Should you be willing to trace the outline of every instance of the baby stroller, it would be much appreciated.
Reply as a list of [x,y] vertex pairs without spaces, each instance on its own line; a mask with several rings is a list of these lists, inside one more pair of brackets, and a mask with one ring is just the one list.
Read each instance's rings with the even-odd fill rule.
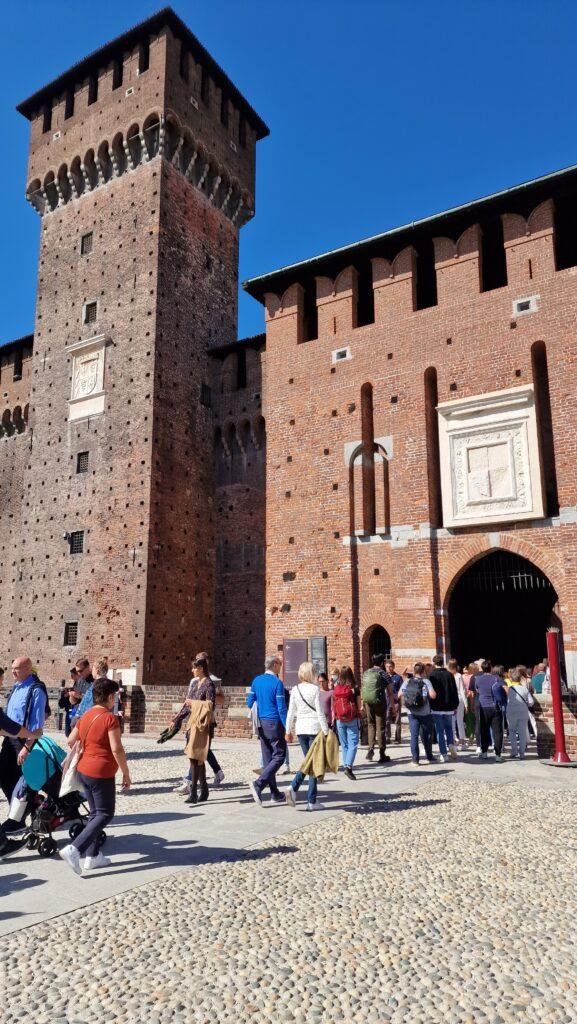
[[[43,736],[37,740],[23,766],[23,778],[13,797],[26,800],[26,791],[34,791],[37,795],[37,802],[32,814],[32,820],[28,831],[27,847],[31,850],[36,849],[41,857],[51,857],[57,850],[57,844],[52,833],[65,823],[69,823],[69,836],[73,840],[85,826],[87,813],[83,792],[75,791],[62,797],[59,795],[62,779],[62,771],[61,766],[66,756],[65,751],[49,738]],[[106,840],[106,833],[101,832],[100,847]]]

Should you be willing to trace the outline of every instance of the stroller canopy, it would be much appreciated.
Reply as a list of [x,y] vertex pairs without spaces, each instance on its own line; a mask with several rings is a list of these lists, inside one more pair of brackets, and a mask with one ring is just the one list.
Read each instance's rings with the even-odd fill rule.
[[24,778],[28,786],[36,792],[43,789],[52,776],[57,772],[61,772],[61,766],[66,756],[66,752],[55,742],[48,737],[42,736],[35,743],[30,753],[24,762],[22,768]]

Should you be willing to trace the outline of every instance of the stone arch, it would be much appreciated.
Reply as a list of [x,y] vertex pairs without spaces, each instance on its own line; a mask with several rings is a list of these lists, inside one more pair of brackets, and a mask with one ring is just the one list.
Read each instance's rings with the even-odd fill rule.
[[2,432],[8,435],[12,434],[13,430],[12,420],[11,415],[11,409],[5,409],[2,415],[1,424]]
[[132,124],[126,134],[126,145],[128,149],[132,169],[136,169],[142,161],[143,157],[143,150],[140,130],[138,124]]
[[55,181],[55,175],[53,171],[49,171],[45,176],[43,185],[43,189],[45,194],[49,209],[53,210],[56,209],[59,204],[59,199]]
[[108,183],[114,175],[114,169],[110,153],[108,141],[104,140],[99,146],[97,156],[97,164],[102,183]]
[[72,180],[72,184],[77,196],[82,195],[85,189],[85,182],[81,167],[80,156],[73,157],[70,167],[70,177]]
[[97,187],[99,183],[97,170],[95,160],[94,150],[91,148],[86,152],[82,166],[85,180],[87,187],[92,191]]
[[44,212],[45,204],[45,200],[42,191],[41,183],[40,179],[36,178],[29,182],[29,184],[26,190],[26,198],[37,211],[40,215]]
[[14,409],[12,413],[12,420],[15,430],[20,433],[24,432],[25,427],[25,423],[22,412],[22,407],[18,404]]
[[253,430],[256,449],[264,451],[266,444],[266,425],[264,417],[260,415],[253,420]]
[[177,154],[181,144],[182,136],[182,129],[180,121],[174,112],[170,111],[166,114],[164,121],[164,155],[171,163]]
[[210,164],[208,152],[202,143],[198,143],[197,150],[197,157],[195,161],[192,176],[189,178],[196,187],[201,188],[209,169]]
[[127,170],[127,157],[124,145],[123,133],[119,132],[114,136],[110,152],[115,175],[119,176]]
[[[446,591],[444,602],[446,637],[451,653],[462,665],[480,657],[504,664],[506,668],[519,663],[535,663],[543,658],[546,652],[546,631],[552,625],[560,625],[558,606],[560,591],[559,583],[547,569],[543,553],[535,550],[535,546],[522,541],[511,544],[486,545],[485,549],[476,551],[455,574]],[[504,542],[509,538],[504,535],[500,540]]]
[[395,277],[411,274],[413,269],[414,249],[412,246],[407,246],[396,255],[392,263],[392,275]]
[[141,158],[152,159],[161,151],[161,136],[163,146],[165,143],[165,135],[166,125],[161,118],[157,110],[149,114],[145,119],[140,137],[146,152],[141,154]]
[[528,540],[520,539],[509,533],[501,533],[498,544],[491,543],[487,535],[473,537],[460,551],[459,557],[453,556],[440,571],[439,585],[440,593],[443,594],[442,605],[445,614],[447,614],[450,599],[456,585],[465,572],[481,559],[491,552],[501,550],[510,552],[530,562],[547,576],[558,594],[563,593],[565,582],[565,571],[559,559],[551,552],[542,550]]
[[68,203],[72,197],[72,189],[68,174],[68,168],[66,164],[62,164],[59,169],[56,180],[56,185],[59,196],[62,203]]

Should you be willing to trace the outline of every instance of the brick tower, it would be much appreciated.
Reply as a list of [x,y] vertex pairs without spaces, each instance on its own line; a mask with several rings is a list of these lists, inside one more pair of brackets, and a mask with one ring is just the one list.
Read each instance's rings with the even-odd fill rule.
[[79,654],[107,654],[113,667],[128,670],[126,681],[181,682],[190,653],[213,642],[215,557],[210,350],[237,339],[238,228],[254,214],[255,145],[269,130],[186,26],[168,7],[87,58],[18,106],[31,123],[27,198],[42,217],[36,322],[30,382],[29,441],[23,481],[22,544],[13,554],[14,594],[10,649],[28,651],[51,681],[66,674],[66,665]]

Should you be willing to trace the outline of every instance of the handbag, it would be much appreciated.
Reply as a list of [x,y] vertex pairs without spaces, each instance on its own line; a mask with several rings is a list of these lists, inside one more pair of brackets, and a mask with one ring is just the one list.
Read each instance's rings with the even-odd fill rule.
[[[64,797],[70,793],[78,791],[83,792],[83,786],[77,768],[78,762],[84,750],[84,745],[78,737],[62,764],[62,779],[59,794],[60,797]],[[90,724],[86,733],[85,741],[92,726],[97,719],[105,713],[104,711],[100,714],[95,716]]]

